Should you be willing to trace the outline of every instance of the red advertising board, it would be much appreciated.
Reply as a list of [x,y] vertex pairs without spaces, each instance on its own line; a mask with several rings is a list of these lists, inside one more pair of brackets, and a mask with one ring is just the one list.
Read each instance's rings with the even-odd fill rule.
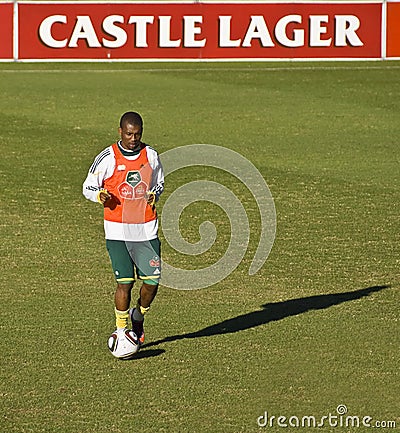
[[381,57],[382,3],[164,3],[28,3],[22,2],[18,8],[18,53],[19,59],[117,59],[126,60],[165,59],[303,59],[335,58],[372,59]]
[[13,3],[0,3],[0,59],[13,59]]
[[215,60],[333,59],[369,59],[400,58],[400,0],[383,0],[359,2],[298,2],[284,3],[240,2],[231,3],[206,1],[180,2],[173,3],[161,2],[70,2],[3,0],[0,4],[0,60],[97,60],[101,61],[114,60]]

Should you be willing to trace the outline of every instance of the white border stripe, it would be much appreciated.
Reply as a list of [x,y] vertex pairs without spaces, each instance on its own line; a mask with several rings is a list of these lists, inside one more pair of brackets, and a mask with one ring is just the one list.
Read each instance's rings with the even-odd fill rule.
[[381,54],[382,60],[386,60],[387,56],[387,1],[383,0],[382,5],[382,22],[381,27],[382,25],[381,32]]
[[19,48],[19,38],[18,36],[19,32],[19,28],[18,21],[19,23],[18,8],[18,0],[14,0],[13,13],[13,59],[14,61],[18,61],[19,53],[18,46]]
[[376,62],[382,61],[382,57],[364,58],[291,58],[253,58],[189,58],[151,58],[147,59],[139,58],[109,59],[91,59],[81,58],[77,59],[73,58],[67,59],[48,58],[40,59],[18,59],[18,63],[114,63],[195,63],[227,63],[264,62],[268,63],[281,62],[301,63],[304,62],[353,62],[363,61]]
[[177,68],[146,68],[124,69],[56,69],[52,70],[46,69],[0,69],[0,74],[3,73],[43,73],[47,74],[90,73],[90,74],[97,73],[103,74],[112,73],[138,73],[193,72],[253,72],[279,72],[286,71],[290,72],[303,71],[344,71],[387,70],[400,70],[400,65],[386,65],[381,64],[376,66],[362,65],[358,66],[295,66],[281,67],[277,66],[265,67],[251,67],[246,68],[240,67],[229,67],[183,68],[175,67]]
[[[243,3],[251,5],[252,4],[309,4],[314,2],[311,0],[273,0],[269,1],[265,0],[253,0],[249,1],[243,0],[234,1],[230,0],[225,1],[223,0],[204,0],[200,2],[199,0],[165,1],[160,0],[138,1],[131,0],[121,1],[104,0],[84,1],[75,1],[51,0],[45,1],[17,0],[18,3],[31,5],[34,4],[78,4],[82,5],[101,4],[114,4],[116,5],[121,4],[123,5],[130,4],[134,5],[147,4],[194,4],[198,3],[203,4],[239,4]],[[321,0],[314,3],[327,4],[335,4],[339,5],[348,4],[381,4],[383,0],[345,0],[341,1],[329,0]],[[397,1],[399,0],[392,0]]]

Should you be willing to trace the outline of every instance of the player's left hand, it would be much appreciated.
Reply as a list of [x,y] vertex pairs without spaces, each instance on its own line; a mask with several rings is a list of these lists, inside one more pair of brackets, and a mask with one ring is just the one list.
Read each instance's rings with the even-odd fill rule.
[[146,197],[147,203],[151,206],[155,206],[155,202],[156,196],[154,192],[149,191],[146,193]]

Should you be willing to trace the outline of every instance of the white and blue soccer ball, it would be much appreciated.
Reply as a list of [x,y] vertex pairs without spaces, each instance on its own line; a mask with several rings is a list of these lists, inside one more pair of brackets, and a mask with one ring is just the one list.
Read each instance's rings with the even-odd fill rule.
[[136,335],[132,330],[126,329],[120,329],[122,330],[117,330],[112,333],[108,340],[108,347],[113,356],[120,359],[126,359],[132,357],[139,349],[139,343],[138,339]]

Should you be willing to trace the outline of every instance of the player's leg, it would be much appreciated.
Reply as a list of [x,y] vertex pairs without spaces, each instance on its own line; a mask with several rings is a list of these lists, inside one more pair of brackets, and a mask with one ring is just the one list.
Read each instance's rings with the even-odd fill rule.
[[143,281],[139,294],[139,298],[135,308],[130,311],[132,323],[132,328],[143,345],[144,340],[144,332],[143,328],[144,316],[150,308],[153,301],[156,296],[158,289],[158,283],[161,275],[160,242],[158,238],[150,241],[136,242],[129,245],[129,250],[133,258],[136,267],[136,271],[139,279]]
[[127,328],[129,316],[129,310],[131,299],[131,294],[133,283],[117,283],[117,289],[116,287],[114,302],[115,300],[115,307],[116,325],[117,329],[122,328]]
[[153,281],[146,282],[144,281],[140,289],[140,295],[138,301],[140,306],[144,312],[145,313],[146,313],[154,299],[157,293],[158,289],[158,281],[152,280]]
[[106,243],[107,248],[110,258],[115,278],[116,278],[117,286],[114,297],[116,326],[119,329],[128,328],[129,310],[131,299],[131,293],[134,282],[134,266],[133,261],[129,253],[125,241],[107,240]]

